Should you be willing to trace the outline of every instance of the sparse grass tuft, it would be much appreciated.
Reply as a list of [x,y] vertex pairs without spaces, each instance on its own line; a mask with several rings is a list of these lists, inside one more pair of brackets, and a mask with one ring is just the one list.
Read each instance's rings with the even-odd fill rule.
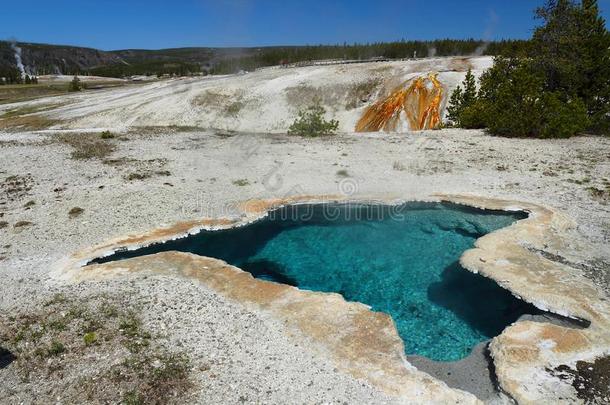
[[342,170],[338,170],[336,173],[337,176],[342,177],[349,177],[349,174],[347,170],[343,169]]
[[607,186],[605,190],[596,187],[590,186],[591,187],[587,187],[587,190],[591,196],[595,199],[599,201],[606,202],[610,199],[610,187]]
[[66,296],[64,294],[58,293],[56,294],[55,294],[51,300],[47,301],[44,305],[45,307],[54,305],[61,304],[65,303],[67,300]]
[[79,207],[73,207],[68,213],[69,217],[71,218],[75,218],[81,215],[84,211],[85,210]]
[[[193,387],[191,376],[191,361],[186,354],[169,350],[165,341],[154,338],[145,328],[139,314],[139,309],[130,305],[120,297],[111,298],[105,295],[90,296],[86,299],[68,298],[62,294],[57,295],[33,311],[14,314],[0,313],[0,340],[5,351],[14,355],[11,372],[36,387],[53,377],[54,384],[37,399],[44,403],[55,402],[60,395],[65,403],[131,403],[154,404],[181,403]],[[87,373],[75,383],[74,376],[82,373],[86,367]]]
[[246,179],[237,179],[239,180],[234,180],[232,183],[237,186],[242,187],[246,186],[250,184],[248,180]]
[[108,131],[103,131],[100,136],[101,139],[114,139],[115,137],[115,136],[112,132]]
[[393,170],[398,171],[405,171],[406,169],[406,168],[401,162],[397,161],[396,160],[393,164]]
[[143,405],[146,403],[145,402],[142,396],[137,392],[133,391],[129,391],[124,395],[122,400],[121,402],[125,405]]
[[96,343],[97,341],[97,336],[95,332],[88,332],[83,336],[83,340],[86,346],[89,346]]
[[129,181],[139,180],[143,180],[148,178],[151,177],[150,173],[141,173],[137,172],[135,173],[131,173],[125,177]]
[[241,111],[245,106],[245,103],[241,100],[233,102],[226,107],[225,112],[226,115],[234,118],[238,116]]
[[57,340],[53,340],[51,343],[50,347],[48,348],[46,354],[48,355],[45,357],[51,357],[58,356],[66,351],[65,347],[63,343]]

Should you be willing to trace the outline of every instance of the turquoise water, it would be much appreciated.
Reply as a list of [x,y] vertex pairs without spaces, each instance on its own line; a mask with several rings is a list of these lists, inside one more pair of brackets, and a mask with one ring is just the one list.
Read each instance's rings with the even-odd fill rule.
[[421,355],[439,361],[458,360],[468,355],[475,345],[498,334],[521,315],[536,311],[484,277],[470,273],[461,267],[458,261],[463,252],[472,247],[477,238],[524,218],[526,214],[478,210],[440,203],[411,203],[395,207],[376,205],[308,205],[287,207],[270,213],[269,217],[245,227],[223,231],[205,232],[183,239],[130,252],[122,252],[96,262],[105,262],[165,251],[178,250],[221,259],[252,273],[256,277],[317,291],[341,293],[346,300],[365,303],[374,309],[391,315],[404,342],[406,353]]

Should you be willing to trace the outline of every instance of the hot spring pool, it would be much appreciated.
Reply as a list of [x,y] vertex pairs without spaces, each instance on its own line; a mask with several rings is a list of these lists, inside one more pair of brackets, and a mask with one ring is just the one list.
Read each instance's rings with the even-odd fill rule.
[[309,290],[340,293],[346,300],[364,303],[379,311],[391,315],[404,342],[406,354],[416,354],[440,361],[458,360],[468,355],[475,345],[497,335],[523,314],[536,312],[533,307],[517,299],[492,281],[464,270],[458,261],[463,252],[472,247],[477,238],[527,217],[525,213],[479,210],[446,203],[408,203],[399,206],[352,204],[293,205],[270,212],[268,217],[243,227],[219,231],[205,231],[193,236],[128,252],[120,252],[94,262],[102,263],[167,251],[182,251],[220,259],[251,273],[257,278],[288,284]]

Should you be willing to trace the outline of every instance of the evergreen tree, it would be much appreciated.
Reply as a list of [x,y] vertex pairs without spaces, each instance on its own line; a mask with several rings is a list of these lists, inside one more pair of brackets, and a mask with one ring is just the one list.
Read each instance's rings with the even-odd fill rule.
[[71,92],[76,92],[81,90],[82,89],[80,79],[75,75],[73,79],[70,83],[68,90]]
[[477,117],[479,111],[476,80],[470,68],[466,75],[464,82],[455,89],[450,98],[447,110],[447,119],[454,125],[465,128],[480,128],[484,126],[482,119]]
[[544,74],[528,59],[511,59],[497,58],[492,68],[481,76],[480,83],[479,101],[474,105],[481,108],[479,115],[490,132],[497,135],[516,137],[562,138],[571,136],[584,130],[588,124],[587,112],[583,102],[578,97],[568,96],[562,93],[546,91]]
[[606,28],[604,19],[599,15],[599,8],[596,0],[584,0],[579,4],[571,0],[547,0],[545,6],[538,9],[536,15],[544,21],[544,25],[535,30],[533,41],[533,57],[537,69],[541,69],[545,77],[545,90],[552,92],[558,92],[564,95],[564,100],[573,96],[581,98],[585,104],[592,123],[591,129],[606,133],[610,127],[608,114],[610,113],[610,34]]
[[470,68],[467,72],[463,85],[464,85],[463,100],[464,107],[468,107],[474,103],[477,97],[476,81],[471,69]]
[[461,126],[460,123],[460,116],[463,109],[463,91],[460,85],[458,85],[451,95],[447,109],[447,118],[449,122],[453,125]]
[[588,129],[608,133],[610,125],[610,35],[600,14],[596,0],[583,0],[578,3],[573,0],[547,0],[545,5],[536,11],[536,15],[545,23],[535,31],[530,56],[518,58],[495,58],[493,67],[480,77],[480,91],[476,94],[474,79],[469,73],[463,84],[451,97],[447,117],[462,127],[468,128],[483,125],[493,134],[508,136],[539,137],[567,137]]
[[29,75],[25,75],[25,84],[31,84],[31,80]]

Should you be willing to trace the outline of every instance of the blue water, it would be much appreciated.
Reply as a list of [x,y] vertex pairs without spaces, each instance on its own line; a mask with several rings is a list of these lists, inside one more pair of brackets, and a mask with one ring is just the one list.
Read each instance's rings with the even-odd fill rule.
[[525,213],[512,213],[479,210],[441,203],[411,203],[395,207],[380,205],[307,205],[286,207],[272,212],[269,217],[247,226],[231,230],[203,232],[191,237],[130,252],[119,252],[113,256],[95,261],[100,263],[171,250],[183,251],[221,259],[251,273],[258,278],[297,286],[302,289],[341,293],[346,300],[365,303],[374,309],[391,315],[404,342],[406,353],[421,355],[437,361],[454,361],[467,356],[475,345],[496,335],[524,313],[531,313],[536,310],[516,298],[493,282],[463,269],[458,262],[463,252],[472,247],[477,238],[526,217]]

